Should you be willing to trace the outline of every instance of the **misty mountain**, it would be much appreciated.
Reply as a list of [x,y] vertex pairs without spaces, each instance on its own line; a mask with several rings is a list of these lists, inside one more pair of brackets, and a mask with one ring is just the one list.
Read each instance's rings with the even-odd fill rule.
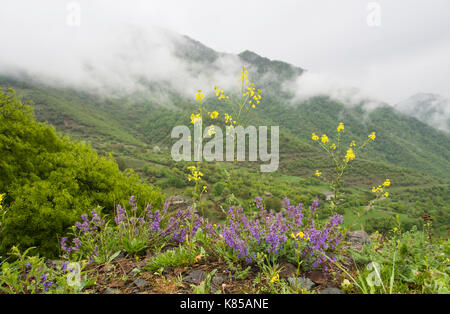
[[[171,147],[170,131],[176,125],[188,123],[196,90],[201,89],[209,96],[209,100],[214,103],[213,85],[218,85],[232,95],[238,92],[240,68],[245,65],[250,73],[250,80],[263,90],[263,101],[255,110],[255,115],[251,123],[257,125],[279,125],[282,132],[280,152],[285,155],[282,166],[299,175],[309,172],[310,162],[319,152],[311,145],[310,137],[312,132],[334,133],[337,122],[346,123],[346,136],[359,142],[365,141],[372,130],[377,132],[377,144],[361,155],[368,162],[384,163],[398,167],[408,168],[450,179],[450,162],[450,139],[415,118],[397,114],[392,107],[363,100],[351,104],[327,94],[318,95],[299,100],[296,96],[299,88],[293,83],[304,75],[305,69],[280,61],[272,60],[250,51],[234,54],[218,52],[189,37],[162,30],[145,31],[132,27],[120,29],[116,37],[103,39],[88,51],[78,51],[67,66],[72,72],[64,71],[64,64],[58,58],[50,69],[38,69],[34,66],[18,65],[15,71],[0,71],[0,86],[15,88],[24,99],[33,101],[38,121],[47,121],[56,126],[58,130],[90,143],[97,148],[103,146],[102,141],[141,145],[157,145],[161,147]],[[222,107],[220,112],[225,112],[230,108]]]
[[450,131],[450,100],[439,95],[428,93],[418,93],[395,105],[398,110],[406,114],[410,115],[435,128],[448,132]]

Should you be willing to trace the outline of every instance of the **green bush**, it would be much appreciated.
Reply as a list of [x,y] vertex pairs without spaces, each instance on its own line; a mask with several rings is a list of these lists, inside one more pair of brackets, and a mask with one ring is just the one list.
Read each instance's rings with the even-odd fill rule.
[[113,213],[115,204],[125,203],[130,195],[135,195],[141,207],[151,202],[155,207],[161,207],[163,202],[162,194],[153,187],[140,183],[139,179],[132,171],[122,174],[112,157],[100,157],[96,151],[84,144],[71,141],[66,137],[60,137],[52,127],[34,120],[31,107],[22,103],[12,90],[6,93],[0,90],[0,191],[6,194],[4,203],[8,210],[4,218],[1,236],[1,251],[6,252],[12,245],[20,245],[21,249],[33,246],[38,248],[39,253],[51,258],[58,254],[58,240],[79,217],[82,213],[101,205],[105,214]]
[[277,211],[280,211],[283,204],[282,200],[280,198],[276,197],[268,197],[264,199],[265,204],[265,208],[270,209]]
[[219,183],[214,184],[213,189],[213,193],[215,196],[219,196],[223,194],[226,187],[226,184],[222,182],[217,182]]

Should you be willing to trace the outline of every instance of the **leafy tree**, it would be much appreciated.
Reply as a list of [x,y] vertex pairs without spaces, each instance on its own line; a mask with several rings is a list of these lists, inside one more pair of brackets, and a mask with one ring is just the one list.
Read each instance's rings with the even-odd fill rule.
[[137,198],[142,207],[151,202],[155,208],[161,207],[163,202],[162,194],[153,187],[140,183],[138,176],[131,171],[124,174],[120,172],[118,166],[111,156],[99,156],[95,150],[84,144],[72,141],[67,137],[62,137],[56,133],[53,127],[35,121],[31,107],[22,103],[12,89],[7,92],[0,91],[0,191],[6,194],[4,205],[8,208],[2,223],[1,250],[6,251],[13,245],[19,244],[23,249],[34,245],[40,253],[50,257],[58,254],[58,240],[79,217],[81,213],[101,205],[105,214],[112,214],[116,204],[124,204],[132,194]]

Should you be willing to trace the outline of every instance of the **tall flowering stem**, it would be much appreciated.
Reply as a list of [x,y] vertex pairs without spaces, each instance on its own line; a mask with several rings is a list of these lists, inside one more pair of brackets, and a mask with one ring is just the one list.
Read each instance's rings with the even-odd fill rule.
[[[320,136],[315,133],[312,133],[312,140],[318,143],[320,147],[326,151],[333,163],[335,169],[334,174],[330,181],[333,192],[334,198],[331,205],[333,211],[337,210],[339,196],[343,181],[342,180],[345,170],[350,162],[356,158],[356,154],[370,142],[375,140],[376,136],[375,131],[368,135],[368,139],[360,145],[358,147],[354,139],[345,149],[342,144],[341,135],[345,129],[344,123],[340,122],[336,130],[337,130],[336,143],[330,142],[329,138],[325,133]],[[317,169],[314,176],[320,177],[322,173]],[[344,156],[343,150],[345,150],[345,154]]]
[[[214,90],[217,100],[230,105],[232,109],[232,113],[223,113],[223,117],[227,134],[234,134],[234,128],[238,126],[244,126],[248,120],[250,112],[260,104],[262,98],[261,94],[261,90],[257,89],[249,80],[249,73],[246,67],[243,66],[240,73],[239,78],[241,85],[240,95],[237,101],[235,101],[225,94],[223,90],[218,86],[214,86]],[[195,112],[191,114],[191,123],[195,125],[201,124],[204,119],[208,118],[212,120],[219,118],[220,114],[217,110],[211,111],[207,111],[207,104],[204,100],[205,96],[202,90],[198,90],[194,97],[197,105]],[[197,200],[200,202],[201,193],[206,193],[205,187],[195,180],[196,186],[194,193],[194,205]],[[229,176],[228,185],[229,192],[231,192],[232,181],[235,165],[237,161],[235,152],[233,159],[231,174],[226,173]],[[213,125],[208,127],[208,135],[212,135],[216,133]],[[233,135],[233,147],[236,147],[237,138]],[[235,198],[231,193],[229,198],[230,203]],[[200,169],[200,162],[197,162],[195,168]]]

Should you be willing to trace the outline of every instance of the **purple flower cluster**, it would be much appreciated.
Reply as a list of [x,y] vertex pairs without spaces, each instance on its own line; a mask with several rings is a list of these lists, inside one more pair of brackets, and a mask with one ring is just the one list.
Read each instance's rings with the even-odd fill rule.
[[329,249],[334,250],[342,239],[342,234],[338,229],[342,222],[342,217],[337,215],[333,216],[323,229],[316,229],[314,221],[312,217],[317,209],[319,204],[316,199],[309,209],[308,219],[306,219],[303,211],[303,205],[300,203],[296,206],[291,205],[289,199],[285,198],[283,202],[284,210],[278,213],[264,209],[262,198],[256,196],[255,205],[259,209],[254,218],[249,220],[241,207],[231,207],[228,212],[226,223],[221,228],[221,233],[227,245],[231,248],[238,258],[241,258],[249,262],[254,259],[256,253],[265,251],[270,255],[276,256],[280,254],[284,254],[283,250],[290,234],[297,234],[300,230],[305,234],[304,241],[307,241],[305,254],[308,253],[310,257],[314,255],[314,267],[324,262],[323,256],[319,257],[316,250],[324,252]]
[[83,234],[88,233],[92,231],[98,230],[101,225],[105,222],[101,220],[100,217],[94,208],[91,212],[92,217],[90,221],[87,214],[85,214],[81,215],[82,222],[77,222],[75,223],[75,227],[80,230]]
[[67,253],[68,255],[72,252],[74,252],[78,251],[81,245],[81,242],[79,238],[74,238],[71,242],[75,245],[73,246],[68,246],[66,245],[67,237],[63,237],[60,242],[61,247],[63,251]]
[[282,213],[275,214],[273,211],[268,212],[264,209],[261,198],[255,198],[255,205],[260,209],[255,219],[249,220],[241,207],[232,207],[229,209],[226,222],[222,229],[222,235],[227,245],[236,253],[238,258],[242,258],[249,262],[255,257],[255,253],[262,250],[266,250],[270,254],[277,254],[287,240],[286,234],[289,228],[286,219]]
[[44,287],[44,291],[47,292],[51,289],[53,285],[53,281],[49,281],[47,280],[47,276],[46,274],[42,274],[40,277],[40,283],[42,283]]
[[339,231],[339,227],[343,222],[342,216],[335,214],[325,226],[323,229],[316,229],[316,228],[313,222],[306,232],[310,240],[311,245],[305,249],[305,255],[313,259],[313,267],[316,267],[320,264],[325,264],[326,260],[325,256],[319,253],[324,253],[328,250],[334,250],[337,246],[343,239],[343,234]]
[[199,228],[203,227],[204,223],[203,218],[193,212],[192,208],[189,207],[185,212],[178,210],[175,216],[171,217],[167,225],[161,233],[163,237],[167,238],[171,241],[180,243],[186,240],[186,235],[190,239],[193,237]]
[[[150,239],[164,239],[166,240],[180,243],[186,240],[186,236],[191,239],[198,229],[201,228],[207,232],[213,232],[213,226],[204,224],[203,218],[198,215],[190,208],[184,211],[180,210],[179,209],[175,215],[167,215],[168,203],[165,203],[164,208],[162,212],[158,210],[153,211],[151,204],[147,205],[145,215],[141,217],[128,217],[127,210],[119,205],[116,208],[116,212],[115,221],[117,225],[121,225],[123,230],[130,224],[134,226],[136,235],[143,230],[142,226],[147,226],[146,233]],[[135,197],[131,196],[129,202],[132,207],[133,214],[135,214],[137,210]]]
[[[263,198],[258,197],[254,199],[257,211],[246,215],[242,207],[232,207],[228,210],[226,222],[217,226],[209,224],[190,207],[186,211],[179,210],[175,213],[167,213],[168,206],[167,202],[162,210],[153,210],[149,204],[144,212],[139,212],[135,197],[129,198],[130,211],[117,204],[114,220],[117,226],[121,231],[121,237],[126,236],[130,240],[137,237],[148,240],[149,245],[167,242],[180,243],[192,239],[198,230],[202,230],[212,239],[228,246],[236,257],[249,263],[254,260],[258,252],[263,252],[277,258],[291,254],[299,254],[301,259],[309,261],[312,266],[316,267],[325,263],[325,257],[321,254],[335,249],[342,239],[342,233],[338,230],[343,221],[341,216],[335,215],[324,225],[314,221],[315,214],[319,207],[317,199],[308,208],[304,209],[302,204],[292,205],[287,197],[283,201],[283,209],[279,212],[264,209]],[[87,241],[83,236],[89,236],[91,245],[89,251],[92,261],[99,253],[99,247],[95,235],[107,225],[93,209],[91,219],[86,215],[82,215],[82,222],[77,222],[75,226],[81,231],[81,237],[72,239],[73,245],[66,245],[67,238],[61,238],[61,247],[67,253],[78,251],[83,241]],[[303,233],[300,243],[296,236],[299,232]],[[296,241],[287,241],[291,237],[295,237]]]

